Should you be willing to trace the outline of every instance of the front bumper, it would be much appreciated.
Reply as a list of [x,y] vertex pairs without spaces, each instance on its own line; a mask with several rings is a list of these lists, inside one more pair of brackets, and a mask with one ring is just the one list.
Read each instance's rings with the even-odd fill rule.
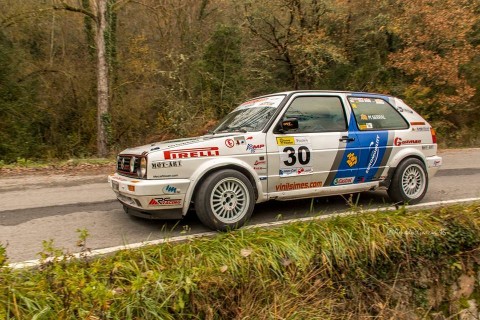
[[438,156],[429,156],[431,157],[427,157],[426,160],[428,176],[430,178],[434,176],[437,173],[443,162],[442,158]]
[[190,180],[186,179],[147,180],[133,178],[122,176],[117,173],[108,177],[108,181],[118,200],[124,205],[125,211],[129,214],[146,218],[171,219],[181,218],[183,213],[188,209],[188,204],[185,203],[186,190],[190,184]]

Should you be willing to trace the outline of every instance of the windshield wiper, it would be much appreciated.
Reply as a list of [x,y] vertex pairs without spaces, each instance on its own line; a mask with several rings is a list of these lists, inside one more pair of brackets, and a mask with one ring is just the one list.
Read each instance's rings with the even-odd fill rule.
[[221,131],[217,131],[216,133],[229,132],[233,132],[237,131],[239,132],[246,133],[247,131],[247,130],[242,128],[245,126],[240,126],[238,127],[233,127],[222,130]]

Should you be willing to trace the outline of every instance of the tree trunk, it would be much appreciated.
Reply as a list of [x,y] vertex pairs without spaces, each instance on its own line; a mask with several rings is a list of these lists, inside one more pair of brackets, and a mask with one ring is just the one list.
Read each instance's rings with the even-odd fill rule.
[[98,157],[106,157],[108,153],[107,146],[107,130],[106,125],[108,122],[109,96],[109,84],[108,69],[106,51],[105,32],[107,28],[107,21],[106,17],[107,5],[107,0],[96,0],[97,11],[96,20],[97,25],[95,38],[97,58],[97,153]]

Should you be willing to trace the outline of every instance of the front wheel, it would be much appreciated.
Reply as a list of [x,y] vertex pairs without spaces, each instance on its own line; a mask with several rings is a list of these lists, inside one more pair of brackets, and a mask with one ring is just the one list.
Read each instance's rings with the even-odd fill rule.
[[400,163],[395,172],[388,191],[388,195],[394,202],[398,203],[415,204],[420,202],[425,195],[428,187],[428,177],[424,163],[415,158],[408,158]]
[[229,169],[225,169],[213,173],[206,178],[199,187],[195,200],[195,207],[197,215],[203,224],[214,230],[219,230],[223,231],[240,227],[249,219],[254,209],[255,199],[254,191],[251,183],[247,177],[241,173],[237,171]]

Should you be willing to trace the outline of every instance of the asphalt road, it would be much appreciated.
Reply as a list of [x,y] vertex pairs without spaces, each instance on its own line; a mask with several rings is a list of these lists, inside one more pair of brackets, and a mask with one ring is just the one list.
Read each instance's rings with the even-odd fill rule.
[[[79,230],[86,229],[89,233],[87,247],[93,249],[104,248],[180,235],[202,233],[210,230],[202,226],[194,214],[189,214],[185,219],[178,221],[155,221],[133,218],[126,215],[107,184],[105,175],[85,176],[53,175],[55,176],[26,175],[13,177],[0,177],[0,243],[7,247],[7,253],[10,263],[40,258],[38,253],[43,250],[42,241],[53,240],[54,246],[72,254],[80,249],[76,245],[79,238]],[[422,202],[427,202],[480,197],[480,149],[444,150],[440,154],[444,159],[444,164],[436,176],[431,180],[428,192]],[[284,202],[271,201],[257,206],[250,224],[254,224],[345,211],[350,208],[345,197],[335,196],[330,197]],[[360,194],[359,203],[363,208],[373,208],[391,205],[385,192],[367,192]]]

